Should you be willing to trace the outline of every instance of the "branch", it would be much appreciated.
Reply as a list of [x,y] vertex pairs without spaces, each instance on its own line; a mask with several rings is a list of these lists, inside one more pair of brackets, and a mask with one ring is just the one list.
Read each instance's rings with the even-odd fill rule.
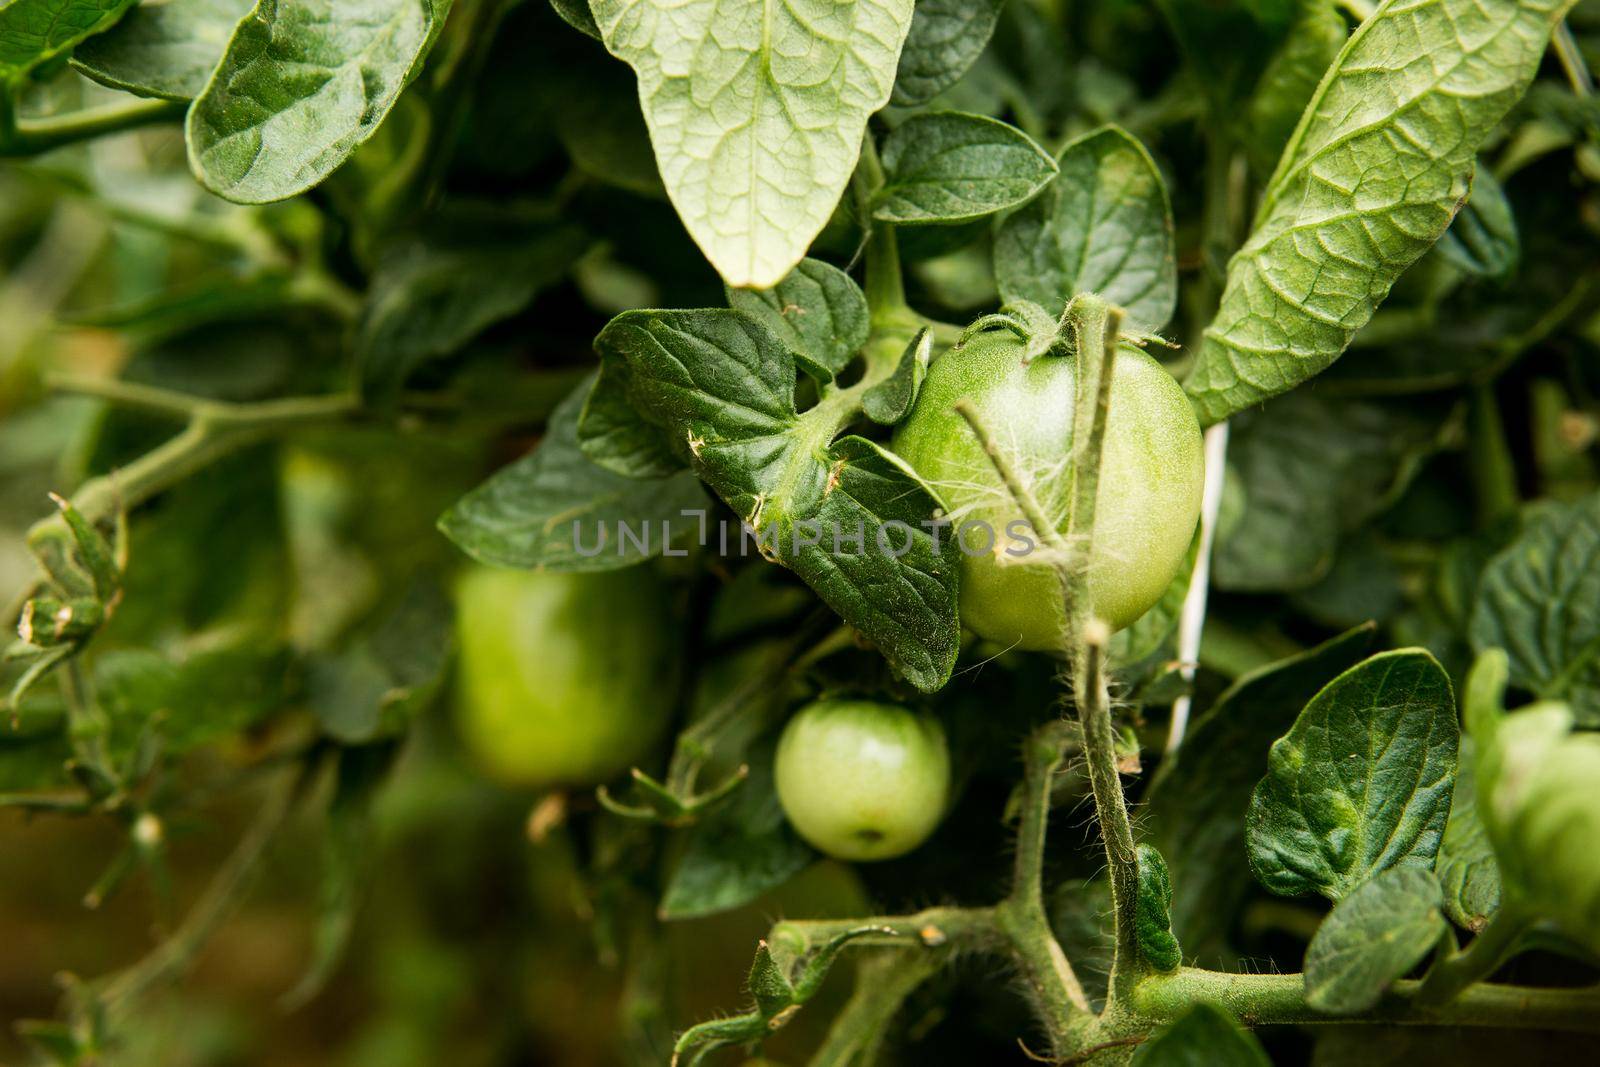
[[1519,987],[1493,984],[1476,984],[1445,1005],[1423,1004],[1418,996],[1423,982],[1412,980],[1398,981],[1374,1010],[1359,1016],[1333,1016],[1317,1012],[1306,1006],[1304,975],[1232,974],[1183,967],[1170,975],[1149,974],[1133,988],[1133,1005],[1144,1018],[1140,1030],[1180,1018],[1198,1003],[1221,1005],[1249,1026],[1292,1024],[1347,1024],[1356,1023],[1536,1029],[1600,1033],[1600,988],[1568,989]]
[[[1524,934],[1533,926],[1531,921],[1513,908],[1503,906],[1463,952],[1441,960],[1422,978],[1417,1000],[1419,1004],[1442,1005],[1455,999],[1471,986],[1487,979],[1519,949]],[[1453,949],[1454,940],[1446,942]]]
[[133,102],[35,120],[16,119],[14,128],[5,129],[0,137],[0,158],[33,156],[60,147],[144,126],[181,118],[188,107],[187,101],[140,100]]

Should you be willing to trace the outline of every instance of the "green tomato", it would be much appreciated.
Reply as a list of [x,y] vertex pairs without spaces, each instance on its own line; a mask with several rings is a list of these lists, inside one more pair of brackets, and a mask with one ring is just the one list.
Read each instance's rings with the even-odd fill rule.
[[650,568],[577,575],[475,568],[462,575],[456,590],[459,655],[458,730],[468,750],[491,776],[509,785],[536,787],[595,784],[618,775],[641,759],[668,724],[674,692],[674,659],[665,589]]
[[[1073,356],[1049,355],[1025,361],[1024,341],[1006,330],[982,333],[933,363],[912,412],[894,435],[894,449],[945,499],[955,526],[944,535],[958,535],[965,523],[983,523],[964,538],[960,608],[963,624],[984,638],[1025,649],[1054,650],[1061,647],[1065,615],[1059,584],[1037,534],[1031,532],[970,428],[952,406],[965,397],[1000,444],[1050,520],[1063,531],[1068,521],[1076,366]],[[1181,387],[1157,362],[1141,351],[1123,348],[1116,353],[1088,580],[1094,614],[1116,630],[1131,624],[1157,602],[1185,559],[1199,514],[1203,479],[1202,441],[1197,420]]]
[[942,818],[950,785],[950,761],[943,730],[938,721],[898,706],[862,700],[820,700],[804,708],[790,719],[778,743],[775,765],[776,789],[785,814],[800,836],[825,854],[851,861],[883,860],[904,854],[924,842]]

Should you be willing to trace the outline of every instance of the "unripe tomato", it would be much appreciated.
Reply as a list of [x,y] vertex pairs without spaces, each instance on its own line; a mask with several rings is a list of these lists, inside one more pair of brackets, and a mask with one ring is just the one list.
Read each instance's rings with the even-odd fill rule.
[[648,566],[591,574],[554,574],[475,567],[461,577],[456,590],[459,659],[458,726],[466,747],[489,774],[507,784],[534,787],[595,784],[618,775],[641,759],[668,723],[673,695],[674,660],[665,590]]
[[778,743],[775,768],[776,788],[783,810],[798,833],[820,851],[841,859],[857,861],[889,859],[909,851],[924,842],[942,818],[950,785],[950,763],[944,732],[937,720],[894,705],[861,700],[818,700],[791,717]]
[[[933,363],[911,414],[894,435],[894,449],[946,500],[956,525],[945,536],[958,535],[964,523],[979,523],[964,540],[973,553],[994,542],[988,551],[962,557],[961,616],[966,627],[993,641],[1033,650],[1060,649],[1065,616],[1060,586],[1037,535],[1020,526],[1021,514],[967,423],[952,407],[968,398],[1059,531],[1069,520],[1076,366],[1074,357],[1052,354],[1024,361],[1024,341],[1006,330],[981,333]],[[1094,613],[1116,630],[1131,624],[1158,601],[1185,559],[1199,514],[1203,476],[1202,442],[1197,420],[1179,384],[1144,352],[1123,348],[1116,353],[1088,580]]]

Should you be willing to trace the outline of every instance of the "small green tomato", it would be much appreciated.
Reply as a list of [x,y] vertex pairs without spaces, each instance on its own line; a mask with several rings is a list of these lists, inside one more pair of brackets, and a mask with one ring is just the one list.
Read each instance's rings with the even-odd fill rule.
[[826,854],[850,861],[882,860],[905,854],[926,840],[943,816],[950,784],[950,763],[944,732],[938,721],[898,706],[862,700],[818,700],[790,718],[776,752],[776,788],[784,812],[801,837]]
[[[894,448],[950,505],[956,536],[967,523],[976,523],[963,540],[960,610],[963,624],[982,637],[1018,648],[1053,651],[1062,647],[1064,607],[1057,577],[1042,552],[1042,540],[1027,528],[1000,478],[955,404],[968,398],[1059,531],[1067,526],[1073,470],[1070,462],[1076,383],[1076,358],[1055,353],[1025,361],[1025,342],[1006,330],[994,330],[978,335],[933,363],[912,412],[894,435]],[[1199,514],[1203,477],[1202,441],[1196,417],[1180,386],[1165,369],[1143,352],[1122,347],[1115,358],[1088,581],[1095,614],[1115,630],[1131,624],[1158,601],[1185,559]]]
[[665,589],[647,566],[594,574],[552,574],[475,567],[462,576],[456,590],[459,652],[457,722],[464,745],[489,775],[512,786],[537,787],[590,785],[615,777],[642,759],[669,721],[674,685],[673,649]]

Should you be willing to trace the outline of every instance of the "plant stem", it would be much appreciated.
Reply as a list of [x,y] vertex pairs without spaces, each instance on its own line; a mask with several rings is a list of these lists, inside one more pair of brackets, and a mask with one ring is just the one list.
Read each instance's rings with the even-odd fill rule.
[[1496,397],[1490,384],[1477,384],[1469,395],[1469,466],[1475,491],[1479,529],[1489,529],[1502,519],[1515,514],[1520,503],[1515,467]]
[[303,766],[272,786],[255,819],[196,904],[173,935],[132,967],[109,977],[101,982],[101,1000],[108,1012],[116,1012],[153,987],[182,974],[242,896],[249,878],[285,819],[306,772]]
[[884,183],[885,177],[870,127],[863,136],[862,149],[853,181],[857,211],[865,233],[865,291],[872,323],[876,327],[903,326],[909,311],[905,297],[902,271],[894,225],[873,220],[871,200]]
[[1574,92],[1578,97],[1587,97],[1594,94],[1594,82],[1586,62],[1567,21],[1564,19],[1557,23],[1552,35],[1552,46]]
[[1416,999],[1417,1003],[1435,1006],[1447,1003],[1455,999],[1471,986],[1487,979],[1518,949],[1523,936],[1532,924],[1521,913],[1510,907],[1503,906],[1463,952],[1438,962],[1422,980]]
[[36,155],[52,149],[99,137],[181,117],[187,109],[187,102],[159,100],[140,100],[46,119],[30,120],[15,119],[8,130],[0,123],[0,158]]
[[825,1039],[809,1060],[809,1067],[848,1067],[853,1064],[876,1062],[871,1052],[882,1041],[887,1027],[907,997],[945,963],[947,952],[906,949],[864,958],[858,966],[854,990],[850,1000],[835,1018]]
[[1423,1004],[1418,996],[1422,983],[1413,979],[1397,982],[1376,1008],[1358,1017],[1325,1015],[1306,1006],[1303,974],[1231,974],[1183,967],[1170,975],[1153,974],[1142,978],[1133,991],[1133,1004],[1144,1018],[1143,1029],[1179,1018],[1197,1004],[1208,1003],[1226,1008],[1247,1025],[1364,1023],[1538,1029],[1600,1033],[1600,989],[1529,988],[1492,984],[1474,985],[1448,1004]]

